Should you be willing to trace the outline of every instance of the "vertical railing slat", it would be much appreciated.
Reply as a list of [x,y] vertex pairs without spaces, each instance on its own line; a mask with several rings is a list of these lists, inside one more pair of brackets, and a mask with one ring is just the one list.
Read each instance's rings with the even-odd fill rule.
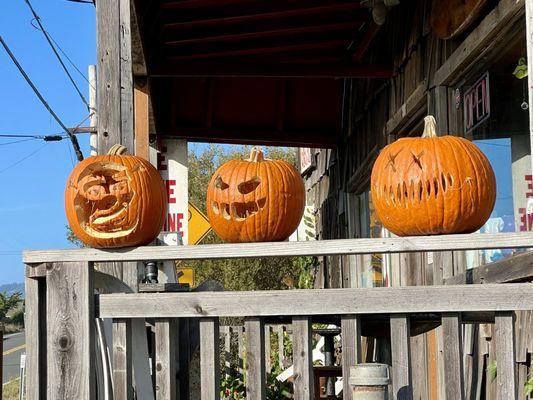
[[443,313],[442,318],[443,350],[444,364],[445,392],[447,400],[464,400],[464,389],[463,360],[462,349],[463,344],[462,337],[461,315],[457,313]]
[[155,375],[156,389],[155,391],[157,400],[172,400],[176,399],[176,362],[177,356],[176,347],[177,321],[174,319],[167,318],[163,319],[157,319],[155,323]]
[[25,285],[25,331],[27,355],[26,362],[26,398],[30,399],[41,400],[46,399],[46,339],[46,280],[43,278],[36,279],[27,277]]
[[113,321],[113,386],[114,400],[129,400],[133,398],[133,393],[132,378],[133,374],[132,359],[132,340],[131,319],[118,319]]
[[293,353],[294,375],[294,400],[308,400],[314,398],[314,394],[312,352],[312,325],[310,317],[295,316],[292,320],[293,338]]
[[60,399],[95,399],[95,349],[93,267],[91,262],[65,262],[53,264],[47,271],[47,288],[46,293],[47,315],[47,370],[48,394],[47,399],[51,400]]
[[284,365],[285,356],[284,345],[284,326],[282,325],[278,325],[276,331],[277,329],[278,350],[278,356],[279,364],[283,369]]
[[219,398],[220,394],[220,331],[218,318],[200,318],[200,360],[201,382],[201,400],[211,400]]
[[246,386],[247,400],[263,400],[266,396],[266,379],[265,354],[265,330],[263,318],[251,317],[245,320],[246,342],[246,367],[247,373]]
[[404,314],[398,314],[390,316],[391,334],[392,368],[392,377],[393,395],[395,400],[412,400],[413,398],[410,350],[410,323],[409,316]]
[[350,367],[355,365],[361,363],[361,331],[360,318],[355,315],[344,315],[341,320],[342,352],[343,391],[345,400],[351,400],[353,396],[351,386],[349,383]]
[[265,325],[264,329],[265,331],[265,366],[267,374],[271,372],[272,367],[271,358],[271,329],[270,325]]
[[224,351],[223,355],[224,365],[224,369],[226,375],[230,374],[231,370],[231,331],[229,326],[224,326],[222,329],[223,335]]
[[496,350],[498,399],[516,399],[517,394],[516,375],[515,371],[516,367],[515,360],[515,349],[514,312],[497,312],[495,318],[495,338]]

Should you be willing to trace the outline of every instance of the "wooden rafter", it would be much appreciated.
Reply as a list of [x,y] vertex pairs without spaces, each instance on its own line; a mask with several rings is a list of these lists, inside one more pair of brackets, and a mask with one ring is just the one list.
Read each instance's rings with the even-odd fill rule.
[[319,15],[327,13],[352,11],[361,9],[360,3],[356,2],[351,3],[296,9],[252,14],[240,15],[228,17],[204,19],[170,23],[164,25],[164,29],[175,29],[188,30],[213,26],[231,25],[241,23],[250,23],[268,20],[274,20],[282,18],[299,17],[310,15]]
[[306,64],[298,63],[282,65],[280,64],[255,64],[229,63],[195,63],[165,62],[152,68],[151,74],[152,78],[165,77],[236,77],[240,76],[253,77],[278,77],[295,78],[299,77],[312,78],[326,77],[335,78],[388,78],[392,76],[393,71],[392,67],[384,65],[360,65],[332,64]]

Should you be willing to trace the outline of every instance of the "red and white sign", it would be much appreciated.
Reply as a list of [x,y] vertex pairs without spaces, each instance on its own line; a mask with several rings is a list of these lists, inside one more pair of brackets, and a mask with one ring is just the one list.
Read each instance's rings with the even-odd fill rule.
[[464,95],[464,115],[466,131],[468,132],[474,129],[490,117],[490,97],[489,74],[487,71],[469,90],[467,90]]
[[162,234],[163,241],[168,245],[172,245],[187,244],[188,206],[188,170],[187,141],[175,139],[163,139],[159,144],[156,159],[156,166],[164,181],[167,193],[168,208],[168,212]]

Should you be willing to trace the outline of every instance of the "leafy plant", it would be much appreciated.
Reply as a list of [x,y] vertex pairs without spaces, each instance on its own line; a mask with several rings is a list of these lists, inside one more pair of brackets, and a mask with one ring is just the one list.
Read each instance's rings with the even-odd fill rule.
[[531,375],[530,373],[529,380],[525,382],[524,390],[526,395],[531,397],[532,395],[533,397],[533,372]]
[[22,295],[19,291],[9,295],[5,292],[0,292],[0,321],[5,321],[8,312],[17,307],[22,300]]
[[496,360],[492,360],[487,367],[487,371],[491,382],[495,380],[497,376],[497,364]]

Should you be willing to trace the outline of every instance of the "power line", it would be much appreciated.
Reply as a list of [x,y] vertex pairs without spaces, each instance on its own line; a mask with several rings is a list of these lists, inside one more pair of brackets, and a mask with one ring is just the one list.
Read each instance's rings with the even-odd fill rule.
[[0,143],[0,146],[5,146],[20,143],[30,141],[37,140],[33,138],[27,138],[25,139],[12,141],[4,143]]
[[67,76],[77,92],[82,101],[87,107],[90,111],[90,107],[88,102],[77,85],[67,68],[62,59],[51,40],[49,35],[42,24],[41,19],[32,6],[29,0],[24,0],[28,6],[33,15],[35,20],[39,26],[39,30],[42,32],[55,55]]
[[0,169],[0,174],[1,174],[10,169],[18,165],[24,161],[28,159],[39,152],[40,151],[49,144],[47,143],[45,143],[45,144],[32,152],[25,156],[21,159],[12,164],[5,168],[1,170]]
[[0,34],[0,42],[11,59],[28,84],[32,89],[41,102],[48,111],[65,132],[67,133],[71,141],[78,160],[81,161],[83,160],[83,155],[80,148],[77,138],[75,136],[66,126],[52,109],[41,94],[24,70]]

